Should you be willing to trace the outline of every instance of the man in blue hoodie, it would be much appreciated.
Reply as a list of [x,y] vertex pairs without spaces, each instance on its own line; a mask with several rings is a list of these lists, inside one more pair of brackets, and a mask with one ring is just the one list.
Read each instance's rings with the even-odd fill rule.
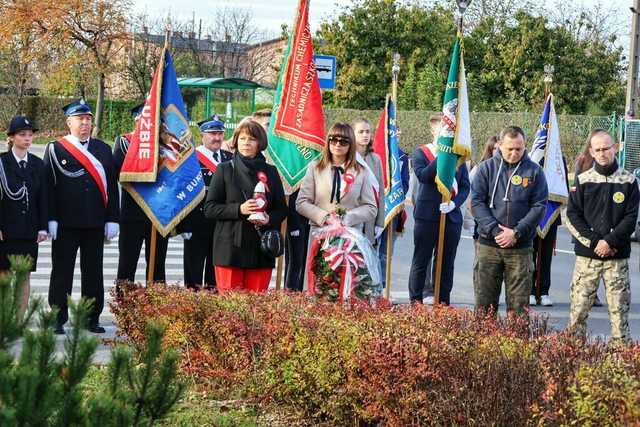
[[536,232],[536,228],[545,213],[548,191],[544,172],[540,166],[531,160],[526,153],[525,144],[525,135],[522,129],[516,126],[509,126],[502,130],[498,143],[499,149],[493,157],[479,164],[478,169],[471,186],[471,203],[473,215],[477,222],[479,236],[473,276],[476,305],[476,309],[483,310],[493,309],[496,313],[503,280],[506,290],[507,311],[523,314],[528,306],[533,271],[532,242]]

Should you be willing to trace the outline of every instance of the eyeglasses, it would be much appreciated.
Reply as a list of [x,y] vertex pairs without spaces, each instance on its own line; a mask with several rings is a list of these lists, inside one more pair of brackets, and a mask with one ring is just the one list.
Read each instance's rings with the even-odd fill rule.
[[351,142],[349,138],[347,138],[339,136],[329,136],[328,139],[329,144],[334,145],[339,145],[343,147],[348,146],[352,143]]
[[590,148],[596,153],[602,153],[606,152],[614,147],[617,144],[613,144],[609,146],[604,148],[600,148],[596,149],[597,148]]

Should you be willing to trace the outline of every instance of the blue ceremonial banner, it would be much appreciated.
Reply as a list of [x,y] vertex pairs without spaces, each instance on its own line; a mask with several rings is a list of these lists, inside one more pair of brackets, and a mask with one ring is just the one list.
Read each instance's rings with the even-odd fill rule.
[[387,94],[386,104],[379,121],[373,146],[375,153],[379,155],[382,161],[383,183],[384,192],[385,214],[385,227],[390,223],[395,216],[403,210],[404,206],[405,196],[402,184],[401,173],[401,162],[398,141],[396,111],[395,106],[390,96]]
[[[122,188],[128,191],[144,211],[162,236],[167,236],[175,227],[204,197],[204,183],[196,153],[192,135],[188,124],[189,120],[179,87],[171,55],[165,47],[162,55],[164,62],[155,72],[161,74],[154,77],[154,81],[159,81],[160,94],[151,94],[147,99],[135,131],[127,155],[152,156],[152,152],[143,146],[155,143],[158,147],[157,172],[154,182],[122,182]],[[149,141],[149,135],[155,136],[156,141]],[[153,111],[159,111],[159,115],[154,115]],[[160,131],[154,133],[153,128]]]
[[568,192],[566,170],[562,152],[559,129],[553,101],[553,96],[550,92],[547,98],[533,145],[531,155],[531,159],[541,165],[544,170],[549,192],[546,213],[537,228],[538,234],[541,238],[545,237],[550,227],[559,215],[562,205],[566,204],[568,199]]

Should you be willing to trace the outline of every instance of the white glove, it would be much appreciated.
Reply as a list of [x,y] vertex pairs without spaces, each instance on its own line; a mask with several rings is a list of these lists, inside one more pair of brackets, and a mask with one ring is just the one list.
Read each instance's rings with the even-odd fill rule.
[[52,240],[56,240],[57,236],[58,226],[58,222],[56,221],[49,221],[48,224],[48,233]]
[[375,238],[378,239],[384,231],[386,229],[383,227],[375,226],[374,229]]
[[179,236],[184,240],[188,240],[192,237],[192,233],[190,232],[184,232],[186,233],[181,233]]
[[440,206],[440,212],[444,214],[447,214],[454,210],[456,206],[454,202],[452,201],[447,202],[449,203],[441,203]]
[[105,224],[105,229],[104,233],[107,240],[111,240],[115,238],[118,235],[119,231],[119,223],[108,222],[106,223]]
[[294,230],[290,232],[290,236],[295,237],[299,237],[300,235],[300,230]]

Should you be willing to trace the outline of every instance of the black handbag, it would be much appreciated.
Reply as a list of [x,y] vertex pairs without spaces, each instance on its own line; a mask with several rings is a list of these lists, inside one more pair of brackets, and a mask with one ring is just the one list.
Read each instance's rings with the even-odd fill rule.
[[271,257],[276,258],[282,255],[284,251],[283,239],[281,234],[278,230],[270,229],[262,231],[259,227],[255,227],[258,233],[260,238],[260,248],[262,252]]
[[[260,248],[263,253],[273,258],[276,258],[282,255],[284,251],[283,239],[281,233],[277,230],[271,229],[263,230],[258,226],[254,226],[260,238]],[[241,190],[246,201],[248,198],[244,190]]]

